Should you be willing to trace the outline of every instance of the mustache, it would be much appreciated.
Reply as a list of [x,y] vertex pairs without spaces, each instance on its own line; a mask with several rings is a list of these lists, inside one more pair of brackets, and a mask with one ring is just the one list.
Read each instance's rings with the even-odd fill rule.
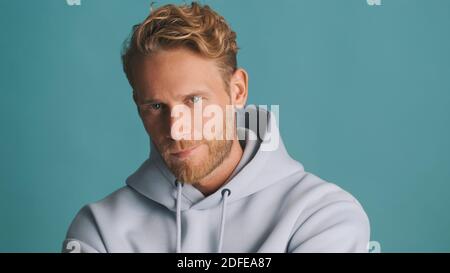
[[168,153],[180,151],[205,143],[207,142],[203,140],[179,140],[177,141],[173,141],[167,142],[162,144],[162,148],[164,152]]

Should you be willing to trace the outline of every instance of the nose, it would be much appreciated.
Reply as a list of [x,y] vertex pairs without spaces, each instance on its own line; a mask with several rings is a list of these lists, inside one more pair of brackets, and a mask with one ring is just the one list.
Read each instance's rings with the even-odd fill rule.
[[168,129],[170,133],[170,138],[173,140],[182,140],[180,139],[190,140],[191,132],[191,116],[190,109],[184,105],[177,104],[170,108],[170,112],[168,118],[168,124],[169,128]]

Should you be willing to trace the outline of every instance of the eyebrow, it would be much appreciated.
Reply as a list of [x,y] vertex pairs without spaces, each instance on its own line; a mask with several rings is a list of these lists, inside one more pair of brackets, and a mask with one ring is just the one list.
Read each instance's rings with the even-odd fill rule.
[[[179,96],[176,97],[182,97],[183,100],[189,97],[200,95],[201,96],[208,95],[208,89],[193,89],[188,93],[179,95]],[[142,104],[147,104],[158,103],[162,100],[160,100],[156,98],[147,98],[143,100]]]

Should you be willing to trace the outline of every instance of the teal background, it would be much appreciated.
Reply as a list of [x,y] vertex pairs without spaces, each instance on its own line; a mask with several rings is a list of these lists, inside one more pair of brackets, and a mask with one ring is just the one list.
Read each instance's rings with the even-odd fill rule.
[[[450,252],[450,246],[450,39],[450,0],[382,0],[382,6],[369,6],[365,0],[241,1],[200,1],[209,4],[225,17],[238,34],[239,64],[249,72],[250,104],[280,104],[280,125],[284,141],[291,155],[304,164],[306,169],[348,190],[361,201],[371,221],[372,239],[380,242],[382,252]],[[68,6],[65,0],[0,0],[0,62],[0,252],[58,252],[68,226],[76,213],[84,204],[98,200],[123,185],[125,178],[138,167],[148,154],[148,138],[139,120],[131,98],[131,91],[121,68],[120,49],[132,26],[147,16],[150,0],[81,0],[82,6]],[[157,7],[168,1],[158,1]]]

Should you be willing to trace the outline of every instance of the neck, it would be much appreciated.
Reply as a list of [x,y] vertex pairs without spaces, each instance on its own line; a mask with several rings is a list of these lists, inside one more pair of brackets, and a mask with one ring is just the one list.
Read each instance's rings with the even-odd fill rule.
[[203,195],[207,196],[213,193],[218,189],[225,183],[232,173],[238,164],[242,157],[243,151],[238,139],[236,137],[233,141],[232,147],[229,155],[222,163],[222,164],[212,171],[212,172],[195,184],[193,186],[203,193]]

